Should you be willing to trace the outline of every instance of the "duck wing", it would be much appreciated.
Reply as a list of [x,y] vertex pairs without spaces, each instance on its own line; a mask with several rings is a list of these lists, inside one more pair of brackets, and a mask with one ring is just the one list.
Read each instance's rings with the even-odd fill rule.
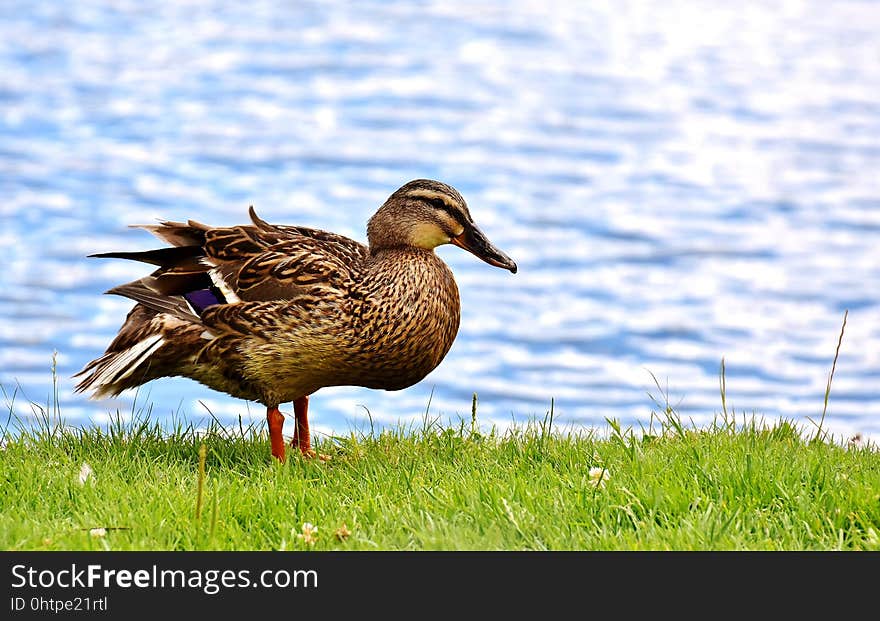
[[[350,292],[361,265],[369,254],[367,246],[344,236],[306,227],[272,225],[258,218],[252,206],[249,210],[252,225],[215,228],[191,220],[186,223],[172,222],[141,226],[172,246],[141,252],[110,252],[91,256],[137,260],[159,266],[151,275],[114,288],[106,292],[131,298],[158,312],[173,314],[183,319],[198,320],[209,307],[221,304],[280,301],[313,296],[335,297]],[[235,315],[247,314],[248,305],[244,304]]]

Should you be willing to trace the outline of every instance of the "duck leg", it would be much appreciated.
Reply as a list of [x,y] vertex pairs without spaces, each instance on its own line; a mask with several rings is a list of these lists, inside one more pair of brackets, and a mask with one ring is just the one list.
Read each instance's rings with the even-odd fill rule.
[[267,419],[269,430],[272,456],[283,462],[285,461],[285,445],[282,433],[283,426],[285,418],[276,405],[267,407]]
[[293,402],[296,422],[293,438],[291,444],[292,447],[298,447],[302,454],[308,457],[315,457],[315,452],[311,449],[310,442],[310,436],[308,418],[308,405],[309,397],[307,395],[297,399]]

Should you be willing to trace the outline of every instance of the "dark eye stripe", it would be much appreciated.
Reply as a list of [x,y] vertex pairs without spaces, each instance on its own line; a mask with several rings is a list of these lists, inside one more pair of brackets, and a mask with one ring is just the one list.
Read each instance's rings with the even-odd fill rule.
[[424,199],[435,208],[443,211],[449,215],[459,224],[463,227],[465,226],[461,212],[453,208],[441,198],[429,198]]

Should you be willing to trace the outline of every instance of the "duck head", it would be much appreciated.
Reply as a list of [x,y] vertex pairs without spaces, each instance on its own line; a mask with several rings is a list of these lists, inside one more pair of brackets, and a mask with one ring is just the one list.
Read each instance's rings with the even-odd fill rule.
[[367,231],[371,252],[382,248],[407,247],[418,247],[432,250],[442,244],[451,243],[464,249],[491,265],[506,269],[513,273],[517,271],[516,263],[502,251],[493,245],[473,221],[465,201],[453,187],[437,181],[420,179],[407,183],[392,194],[369,221]]

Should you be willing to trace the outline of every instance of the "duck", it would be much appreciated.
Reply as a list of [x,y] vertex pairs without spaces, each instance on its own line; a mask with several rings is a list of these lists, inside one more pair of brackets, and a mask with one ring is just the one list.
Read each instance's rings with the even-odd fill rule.
[[434,249],[452,243],[489,264],[516,273],[517,264],[491,242],[474,221],[462,195],[447,183],[417,178],[394,191],[367,222],[367,245],[333,232],[300,226],[269,224],[249,208],[250,224],[215,228],[193,220],[131,226],[149,231],[168,245],[148,251],[99,253],[88,256],[134,260],[157,266],[149,275],[106,291],[136,302],[104,354],[82,367],[75,391],[91,393],[93,399],[109,398],[158,378],[182,376],[239,399],[258,402],[265,407],[272,456],[283,463],[286,455],[281,404],[293,403],[295,423],[290,447],[306,457],[314,457],[309,428],[309,397],[324,386],[356,386],[394,391],[415,385],[442,362],[454,342],[460,323],[460,295],[451,270]]

